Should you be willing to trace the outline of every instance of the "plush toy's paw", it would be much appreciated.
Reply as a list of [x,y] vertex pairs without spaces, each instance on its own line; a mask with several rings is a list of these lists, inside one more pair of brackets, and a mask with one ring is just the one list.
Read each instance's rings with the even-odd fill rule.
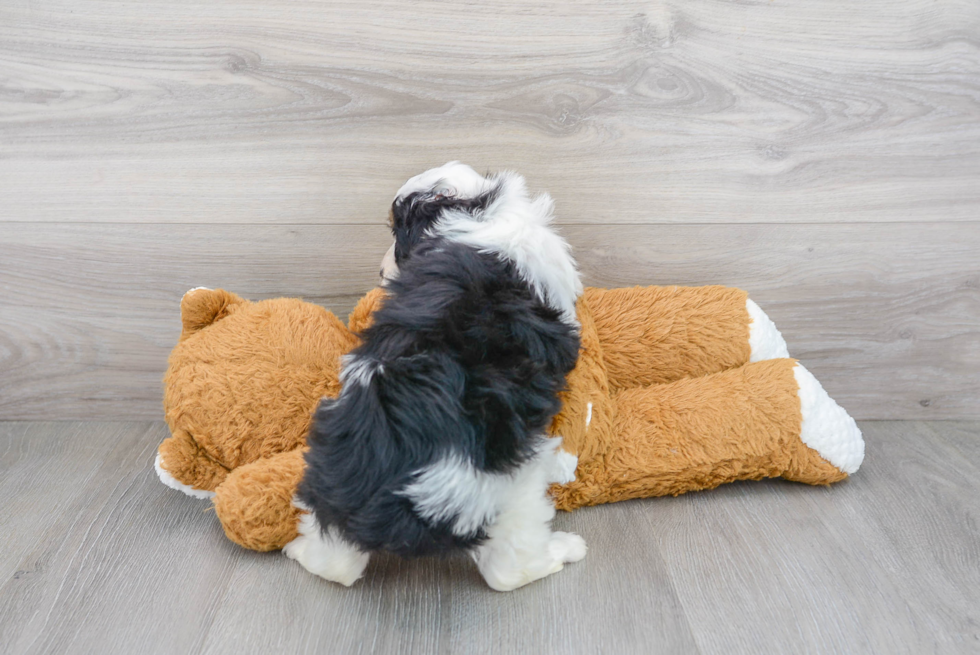
[[851,474],[857,471],[863,461],[864,455],[864,444],[861,432],[853,418],[830,397],[816,378],[799,363],[792,369],[799,388],[800,410],[802,415],[801,440],[810,448],[817,451],[822,457],[844,473]]
[[213,460],[188,432],[176,427],[170,436],[161,443],[158,449],[154,467],[159,478],[167,486],[197,498],[212,498],[215,490],[227,476],[229,470]]
[[753,300],[746,298],[746,309],[750,318],[749,330],[750,362],[789,357],[787,346],[785,341],[773,322]]
[[577,534],[564,532],[554,532],[549,543],[549,551],[552,556],[563,563],[571,563],[580,561],[585,557],[588,549],[586,544],[583,538]]
[[164,468],[164,461],[161,454],[158,452],[155,459],[154,466],[156,472],[161,482],[168,487],[181,492],[189,496],[199,499],[210,499],[215,496],[215,492],[201,489],[197,489],[179,481]]
[[[343,539],[335,527],[331,526],[326,532],[322,530],[312,513],[307,512],[301,516],[299,526],[300,536],[286,544],[283,551],[286,556],[299,562],[305,569],[318,576],[332,582],[336,582],[349,587],[361,577],[369,561],[370,555],[361,551]],[[306,509],[296,502],[301,509]]]

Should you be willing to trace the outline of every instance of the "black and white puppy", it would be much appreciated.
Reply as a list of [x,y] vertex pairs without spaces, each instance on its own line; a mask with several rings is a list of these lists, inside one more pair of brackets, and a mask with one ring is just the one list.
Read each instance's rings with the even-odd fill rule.
[[530,199],[523,178],[511,172],[485,176],[455,161],[412,178],[399,191],[392,206],[393,248],[385,266],[389,296],[363,335],[363,343],[344,359],[340,396],[320,402],[310,434],[305,474],[295,502],[303,511],[299,538],[286,545],[285,553],[319,576],[349,585],[362,575],[372,551],[386,550],[405,556],[438,554],[457,549],[469,550],[490,587],[508,591],[546,576],[585,556],[587,546],[578,535],[550,531],[555,510],[547,491],[549,484],[573,480],[577,459],[560,449],[560,439],[547,439],[544,432],[560,406],[558,395],[577,359],[579,342],[574,303],[583,290],[568,244],[551,229],[552,201],[546,194]]

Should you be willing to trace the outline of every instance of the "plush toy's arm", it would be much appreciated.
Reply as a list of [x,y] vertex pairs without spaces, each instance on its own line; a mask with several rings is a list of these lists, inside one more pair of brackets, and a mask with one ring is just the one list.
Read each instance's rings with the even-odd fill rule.
[[770,320],[743,290],[719,286],[695,287],[663,287],[652,286],[615,289],[586,288],[584,298],[595,323],[610,388],[616,390],[670,382],[689,377],[697,377],[737,367],[749,362],[788,356],[785,342]]

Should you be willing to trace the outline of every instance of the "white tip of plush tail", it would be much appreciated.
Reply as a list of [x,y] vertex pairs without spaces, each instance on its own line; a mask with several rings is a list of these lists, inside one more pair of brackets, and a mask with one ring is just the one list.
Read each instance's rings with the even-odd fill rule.
[[751,320],[749,327],[749,342],[751,350],[750,361],[754,362],[772,359],[789,357],[787,344],[773,322],[763,310],[751,299],[746,299],[746,309]]
[[797,364],[793,370],[798,385],[802,419],[801,438],[803,442],[844,473],[851,474],[857,471],[863,462],[864,454],[864,442],[861,432],[853,418],[830,397],[816,378],[801,365]]

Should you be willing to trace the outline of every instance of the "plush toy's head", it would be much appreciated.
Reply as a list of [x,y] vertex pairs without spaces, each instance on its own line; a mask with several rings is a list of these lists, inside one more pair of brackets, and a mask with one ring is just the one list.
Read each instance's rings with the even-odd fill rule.
[[180,341],[170,356],[168,370],[164,380],[164,411],[172,436],[159,450],[166,471],[181,471],[180,482],[199,490],[213,490],[232,469],[264,457],[303,446],[312,412],[321,397],[338,394],[340,357],[356,345],[357,338],[339,319],[321,307],[294,299],[275,299],[252,303],[222,290],[197,289],[187,293],[181,303],[183,330]]

